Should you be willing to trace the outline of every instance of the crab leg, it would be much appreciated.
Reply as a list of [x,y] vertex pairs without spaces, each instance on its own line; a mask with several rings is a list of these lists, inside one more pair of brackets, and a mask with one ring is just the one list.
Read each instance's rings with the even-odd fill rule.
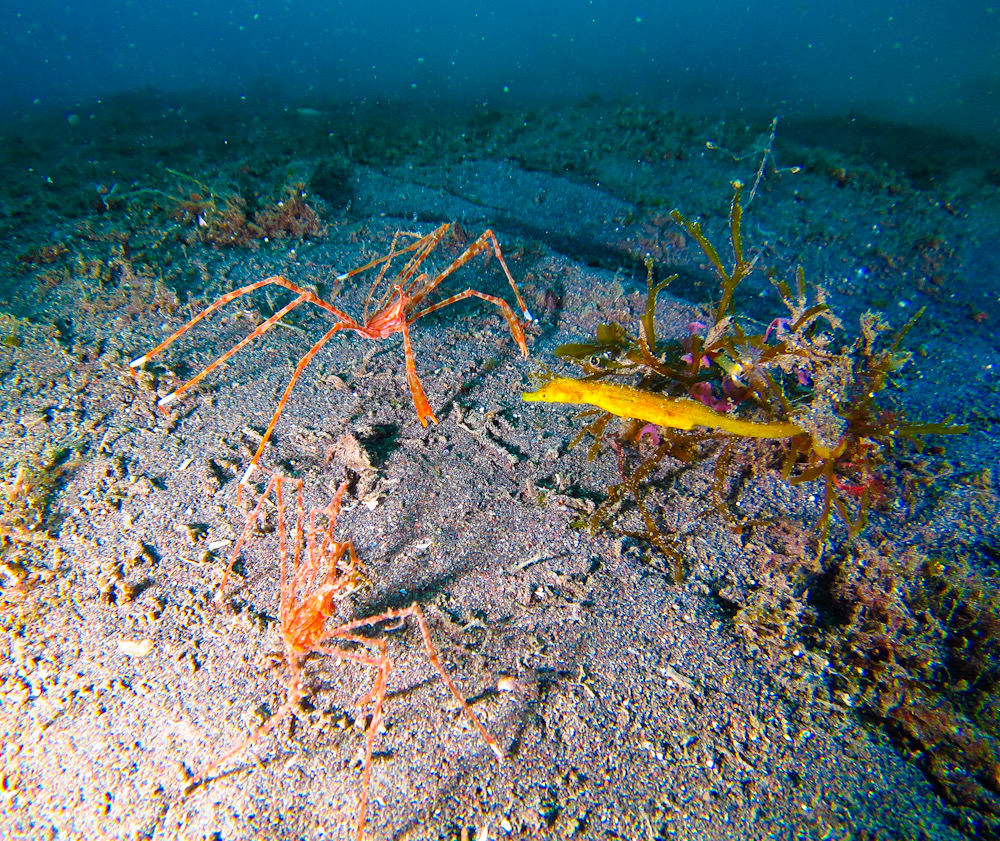
[[311,291],[295,285],[280,276],[272,276],[232,291],[224,295],[176,331],[146,354],[131,361],[128,366],[136,376],[136,369],[141,367],[206,317],[226,304],[239,297],[267,285],[278,285],[298,295],[324,309],[343,321],[354,323],[349,316],[317,296]]
[[[360,628],[373,626],[389,620],[398,619],[404,620],[408,617],[415,618],[419,626],[427,656],[452,694],[459,703],[467,717],[476,728],[489,746],[498,760],[503,761],[504,755],[496,741],[481,723],[444,668],[431,638],[428,626],[418,603],[414,602],[410,607],[390,610],[378,615],[348,622],[328,633],[327,638],[344,638],[352,632]],[[380,642],[384,645],[384,640],[375,640],[367,639],[368,644]]]
[[239,482],[241,486],[246,485],[252,472],[256,467],[270,438],[292,390],[308,364],[336,333],[343,329],[359,329],[351,322],[338,322],[318,341],[311,348],[299,361],[280,399],[277,407],[254,455]]
[[408,322],[404,320],[401,325],[401,330],[403,337],[406,376],[418,417],[423,426],[427,426],[429,419],[437,425],[438,421],[432,410],[416,371],[415,361],[410,338]]
[[256,338],[264,334],[293,309],[306,299],[306,294],[299,296],[261,324],[242,340],[210,364],[193,378],[172,392],[160,398],[157,403],[160,408],[164,408],[174,402],[185,392],[196,385],[219,366],[223,364],[232,356]]
[[[494,254],[498,259],[514,293],[518,304],[526,320],[530,322],[532,317],[522,297],[502,254],[496,237],[492,229],[487,229],[458,257],[421,290],[409,296],[416,305],[438,285],[451,274],[481,253],[488,253],[491,245]],[[443,307],[453,298],[435,305],[426,312]]]
[[513,310],[504,299],[475,290],[469,289],[445,299],[422,310],[418,313],[408,318],[407,325],[411,324],[422,317],[452,304],[471,297],[475,297],[493,303],[501,310],[507,321],[512,335],[521,350],[522,356],[527,357],[528,352],[523,329]]

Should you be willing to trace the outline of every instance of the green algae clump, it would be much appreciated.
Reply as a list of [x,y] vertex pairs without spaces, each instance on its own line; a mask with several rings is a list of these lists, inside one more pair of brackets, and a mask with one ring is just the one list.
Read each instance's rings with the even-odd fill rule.
[[[655,282],[652,261],[647,261],[646,307],[634,335],[621,323],[600,324],[592,342],[560,345],[554,353],[583,370],[582,379],[547,377],[538,390],[524,394],[525,399],[588,404],[597,407],[586,414],[597,415],[573,441],[573,446],[589,433],[595,438],[589,457],[595,458],[612,415],[634,420],[615,443],[636,442],[647,431],[658,443],[654,452],[608,491],[607,498],[589,518],[592,530],[612,519],[626,496],[636,501],[646,529],[637,535],[661,549],[673,562],[675,580],[683,579],[683,560],[671,540],[658,529],[643,502],[643,485],[667,456],[689,464],[716,454],[714,485],[720,504],[736,442],[753,439],[778,450],[781,475],[791,486],[818,481],[822,489],[820,513],[816,525],[822,553],[835,515],[846,525],[850,539],[863,532],[872,502],[887,495],[888,483],[881,471],[891,451],[904,441],[921,445],[922,436],[959,434],[968,430],[950,417],[935,423],[913,423],[885,399],[893,376],[912,358],[900,345],[922,311],[894,333],[880,315],[870,312],[862,315],[858,339],[835,350],[835,333],[843,328],[820,289],[810,302],[802,268],[797,269],[794,285],[771,278],[785,309],[762,330],[747,329],[753,322],[736,311],[735,291],[756,268],[756,258],[748,260],[743,252],[741,182],[735,182],[728,223],[733,263],[729,269],[700,227],[675,210],[670,215],[699,246],[720,280],[720,297],[709,324],[691,323],[687,338],[658,340],[654,319],[657,297],[678,275]],[[717,441],[722,449],[698,447],[704,441]]]

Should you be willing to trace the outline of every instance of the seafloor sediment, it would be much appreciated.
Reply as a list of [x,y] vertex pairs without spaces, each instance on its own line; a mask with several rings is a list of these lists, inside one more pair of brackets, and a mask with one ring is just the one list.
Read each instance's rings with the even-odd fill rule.
[[[422,267],[437,272],[483,229],[493,228],[534,319],[526,328],[529,359],[522,358],[498,309],[477,299],[447,308],[412,325],[414,359],[438,425],[420,426],[409,394],[400,339],[337,334],[304,372],[264,453],[262,468],[302,477],[310,506],[323,507],[343,478],[351,481],[336,534],[353,540],[369,583],[335,605],[340,622],[419,602],[448,671],[506,755],[499,764],[435,676],[415,628],[384,628],[393,668],[372,763],[368,838],[997,838],[1000,803],[997,679],[996,395],[1000,197],[988,149],[941,135],[896,149],[877,125],[788,123],[771,147],[767,128],[662,113],[631,102],[472,116],[362,110],[254,111],[145,94],[109,101],[72,125],[57,117],[3,127],[0,199],[0,380],[3,544],[0,829],[4,837],[353,838],[366,716],[355,706],[374,680],[370,670],[319,655],[307,662],[306,703],[275,732],[185,797],[186,782],[280,707],[287,672],[280,656],[277,534],[264,527],[247,545],[221,607],[215,594],[248,507],[236,490],[296,362],[331,323],[317,308],[300,308],[163,412],[156,403],[290,300],[273,287],[239,298],[191,331],[133,378],[127,366],[223,293],[278,273],[361,319],[369,287],[336,278],[388,250],[397,230],[424,234],[446,220],[460,225]],[[711,454],[693,464],[667,464],[650,480],[648,505],[683,556],[683,581],[655,545],[637,538],[634,507],[593,534],[587,520],[621,476],[612,442],[588,460],[590,440],[569,448],[583,424],[575,407],[524,403],[519,396],[543,369],[576,374],[552,355],[557,345],[590,340],[599,324],[635,325],[644,312],[647,258],[658,272],[681,272],[655,311],[658,334],[677,338],[708,313],[718,285],[704,255],[667,215],[676,206],[724,243],[732,179],[755,187],[744,218],[745,245],[761,266],[740,290],[740,316],[761,325],[783,314],[767,274],[823,285],[851,343],[863,312],[877,308],[897,327],[925,307],[904,341],[914,355],[894,376],[894,407],[915,419],[967,422],[970,432],[887,453],[880,496],[859,539],[835,524],[825,552],[817,551],[815,487],[790,485],[748,448],[719,510]],[[440,296],[471,288],[513,299],[495,260],[476,259],[442,284]]]

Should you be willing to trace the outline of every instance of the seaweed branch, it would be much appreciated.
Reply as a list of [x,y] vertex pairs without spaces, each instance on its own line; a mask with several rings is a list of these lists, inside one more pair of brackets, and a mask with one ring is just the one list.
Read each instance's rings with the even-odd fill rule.
[[[621,323],[600,324],[592,342],[561,345],[555,355],[583,369],[583,379],[552,378],[525,400],[587,404],[603,411],[572,441],[574,446],[588,434],[595,437],[588,456],[595,459],[603,439],[611,441],[620,454],[650,428],[663,443],[621,482],[609,488],[607,500],[590,519],[592,529],[608,523],[624,498],[634,498],[647,529],[641,535],[674,561],[671,539],[657,528],[642,501],[645,484],[668,458],[687,462],[716,457],[715,495],[721,497],[736,442],[746,440],[778,452],[782,478],[792,485],[820,482],[822,504],[816,527],[821,555],[829,540],[832,519],[840,519],[852,540],[864,531],[872,505],[887,498],[891,487],[886,473],[893,452],[904,443],[921,447],[923,436],[960,434],[968,430],[948,417],[937,423],[907,421],[900,408],[885,401],[894,376],[912,357],[900,347],[922,311],[893,333],[881,315],[869,312],[861,317],[859,338],[834,350],[842,325],[819,288],[811,301],[801,266],[796,270],[794,283],[772,281],[788,313],[774,318],[762,333],[745,331],[735,299],[739,286],[756,268],[758,255],[748,260],[742,242],[742,184],[736,181],[730,209],[729,235],[733,261],[728,269],[699,224],[672,210],[671,217],[696,241],[719,278],[720,295],[713,324],[691,323],[688,337],[662,342],[657,339],[655,320],[656,298],[677,275],[655,282],[652,261],[647,261],[647,299],[635,336]],[[610,439],[605,433],[613,414],[630,420],[623,433]],[[695,446],[711,439],[722,443],[722,449]],[[713,510],[725,510],[719,497]]]

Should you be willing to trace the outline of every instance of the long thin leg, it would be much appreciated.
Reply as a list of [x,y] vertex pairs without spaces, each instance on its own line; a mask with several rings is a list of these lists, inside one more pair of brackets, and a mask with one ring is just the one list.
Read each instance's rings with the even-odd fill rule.
[[403,339],[406,375],[414,404],[420,421],[425,428],[428,424],[428,420],[439,423],[432,410],[417,373],[407,322],[403,320],[401,328]]
[[385,640],[372,639],[353,634],[348,630],[377,624],[390,619],[404,619],[410,616],[417,618],[428,657],[470,720],[480,732],[499,760],[503,760],[503,755],[497,743],[479,721],[441,664],[419,607],[416,603],[409,608],[389,612],[350,623],[330,632],[328,637],[365,645],[373,645],[378,648],[381,656],[377,658],[325,646],[314,646],[312,650],[343,659],[348,659],[378,668],[376,680],[367,695],[358,701],[359,707],[372,703],[371,719],[367,729],[356,835],[357,841],[361,841],[365,824],[370,791],[370,773],[375,740],[384,719],[383,709],[392,662],[387,656]]
[[[374,258],[364,265],[337,276],[337,280],[342,281],[359,274],[363,273],[377,265],[389,262],[397,256],[414,251],[419,248],[427,241],[433,239],[435,243],[441,239],[446,231],[451,227],[450,223],[446,223],[427,235],[411,234],[398,231],[394,237],[393,243],[389,253]],[[398,250],[394,250],[396,238],[401,235],[417,237],[414,241]]]
[[280,399],[277,407],[258,447],[251,461],[239,482],[240,486],[246,485],[262,454],[265,447],[271,436],[291,392],[305,368],[313,358],[337,332],[343,329],[360,329],[355,326],[353,321],[336,324],[318,341],[309,350],[299,361]]
[[340,513],[343,497],[349,484],[348,480],[344,479],[341,483],[327,507],[322,512],[325,516],[327,520],[327,525],[323,532],[323,540],[319,548],[318,559],[323,557],[326,553],[328,548],[331,544],[337,545],[333,538],[333,532]]
[[418,622],[423,639],[425,649],[428,657],[439,673],[442,679],[462,708],[468,718],[477,729],[496,756],[498,762],[502,762],[504,758],[503,753],[496,741],[480,722],[441,663],[436,649],[432,641],[427,623],[418,604],[414,603],[407,611],[408,615],[414,616]]
[[[351,621],[329,632],[325,638],[342,638],[360,628],[373,626],[392,619],[404,619],[411,616],[416,618],[422,634],[425,650],[430,661],[439,673],[442,679],[462,708],[468,718],[480,733],[499,761],[503,761],[503,753],[496,741],[480,722],[442,665],[436,649],[433,644],[428,627],[418,604],[414,602],[410,607],[387,611],[379,615]],[[366,640],[370,645],[374,640]]]
[[[246,738],[214,761],[187,784],[186,793],[190,793],[227,762],[258,742],[278,725],[304,697],[301,680],[302,660],[306,652],[291,655],[296,659],[290,662],[291,675],[284,702],[269,719]],[[333,648],[316,648],[317,652],[327,654],[374,668],[378,673],[375,684],[368,697],[376,701],[376,708],[369,729],[370,733],[368,737],[366,771],[370,771],[372,744],[382,720],[381,713],[388,671],[391,666],[383,650],[379,658]],[[368,774],[363,777],[364,794],[362,800],[362,813],[358,832],[364,827],[363,815],[367,802]],[[374,641],[363,637],[347,635],[346,640],[371,645]]]
[[213,773],[231,759],[237,756],[259,741],[276,727],[303,697],[303,693],[298,675],[298,666],[293,671],[284,701],[279,709],[265,722],[246,738],[214,761],[188,783],[185,789],[185,794],[189,793],[208,780]]
[[503,256],[497,239],[494,233],[491,229],[487,229],[481,237],[488,237],[491,241],[495,255],[500,263],[506,276],[518,303],[526,320],[530,322],[532,317],[523,299]]
[[[222,603],[224,591],[239,555],[262,511],[268,496],[286,477],[274,473],[269,480],[264,492],[247,518],[246,524],[234,547],[229,564],[218,587],[215,599],[218,605]],[[284,516],[279,505],[279,516]],[[300,484],[302,480],[291,480]]]
[[383,708],[391,663],[383,654],[383,662],[372,690],[374,698],[371,718],[366,736],[364,766],[362,775],[361,794],[358,816],[356,824],[356,841],[363,841],[363,834],[366,821],[370,790],[371,767],[374,748],[374,741],[382,726],[383,720]]
[[[498,259],[514,293],[518,304],[526,320],[530,322],[532,318],[501,252],[496,236],[492,230],[487,229],[458,257],[432,280],[419,290],[409,289],[405,290],[415,306],[419,302],[447,277],[481,253],[488,253],[491,246],[494,254]],[[434,308],[438,308],[443,304],[439,304]]]
[[[445,223],[424,237],[416,245],[416,252],[394,279],[394,285],[404,286],[417,272],[419,268],[427,257],[439,244],[451,227],[451,223]],[[413,288],[412,284],[409,288]]]
[[157,405],[163,409],[178,399],[184,393],[193,387],[236,353],[252,341],[268,331],[289,312],[305,300],[305,296],[302,294],[261,324],[242,340],[210,364],[194,377],[172,392],[158,399]]
[[337,638],[343,641],[376,646],[380,653],[379,657],[351,652],[333,647],[315,646],[310,650],[337,658],[371,666],[377,670],[376,678],[370,691],[358,701],[358,706],[363,707],[369,703],[373,704],[371,716],[366,732],[365,747],[358,812],[356,824],[356,841],[362,841],[369,799],[371,766],[374,749],[374,742],[383,722],[383,709],[389,673],[392,665],[386,654],[386,644],[384,640],[376,640],[351,634],[337,634]]
[[509,304],[501,298],[475,290],[469,289],[429,306],[408,318],[407,325],[411,324],[422,317],[450,305],[471,297],[476,297],[494,304],[501,310],[508,323],[512,336],[520,348],[523,357],[528,357],[528,352],[523,328]]
[[[451,227],[451,223],[446,223],[412,244],[408,248],[396,253],[404,253],[407,249],[415,252],[403,268],[394,277],[391,284],[374,304],[374,309],[379,312],[387,303],[394,289],[398,288],[402,290],[404,286],[408,292],[418,286],[427,275],[421,274],[411,281],[431,252],[435,249]],[[387,260],[369,294],[365,315],[366,319],[372,306],[371,298],[381,282],[389,265]]]
[[[406,281],[414,274],[429,254],[438,244],[451,227],[451,223],[445,223],[427,235],[396,233],[388,254],[377,257],[362,266],[340,275],[336,278],[341,282],[353,276],[361,274],[378,265],[383,265],[372,284],[368,293],[364,316],[366,322],[371,311],[378,312],[385,306],[392,292],[393,287]],[[395,257],[412,252],[417,252],[408,262],[377,300],[373,300],[374,295],[384,280],[386,272]],[[397,250],[395,246],[399,235],[417,236],[414,241]]]
[[146,354],[129,363],[130,368],[137,377],[136,370],[173,343],[177,339],[210,314],[235,299],[267,285],[278,285],[300,296],[334,315],[338,320],[354,323],[349,316],[317,296],[311,291],[295,285],[280,276],[272,276],[232,291],[225,294]]

